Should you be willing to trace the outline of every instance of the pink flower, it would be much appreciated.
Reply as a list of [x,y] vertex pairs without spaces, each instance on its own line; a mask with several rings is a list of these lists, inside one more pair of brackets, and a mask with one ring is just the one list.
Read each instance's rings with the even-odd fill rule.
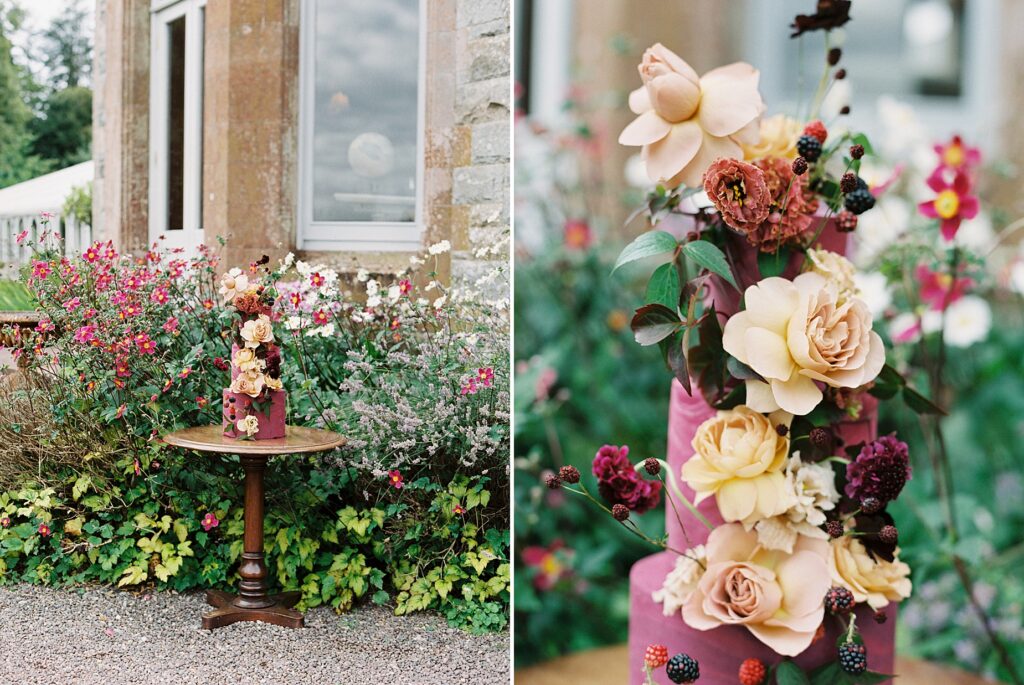
[[197,396],[196,399],[197,406],[201,409],[206,407],[210,401],[206,397],[202,396]]
[[50,319],[41,319],[37,325],[35,331],[42,333],[52,331],[56,328],[53,323]]
[[0,525],[4,528],[10,527],[9,526],[11,522],[10,518],[7,516],[3,516],[5,517],[0,518]]
[[289,295],[289,300],[293,307],[299,307],[302,300],[301,296],[298,292],[294,292]]
[[55,214],[49,211],[45,211],[40,213],[40,217],[43,223],[47,223],[54,218]]
[[412,285],[411,281],[407,279],[404,279],[399,282],[399,289],[400,293],[404,295],[409,293],[412,289]]
[[62,305],[68,312],[72,312],[80,306],[81,302],[80,298],[76,296],[65,301]]
[[577,250],[585,250],[591,245],[592,237],[590,226],[586,221],[578,219],[568,219],[563,226],[563,242],[568,249]]
[[16,239],[16,244],[21,245],[28,236],[28,230],[25,230],[17,234]]
[[388,473],[388,478],[389,482],[394,488],[399,489],[403,488],[404,484],[404,480],[402,474],[397,470],[390,470]]
[[116,305],[120,305],[125,304],[128,300],[128,295],[123,291],[119,290],[114,292],[111,296],[111,302]]
[[629,95],[629,108],[640,116],[620,133],[619,144],[643,147],[643,157],[650,180],[674,186],[683,183],[690,187],[699,187],[704,172],[716,158],[743,158],[741,143],[753,143],[759,139],[759,118],[766,108],[758,91],[759,72],[747,63],[736,63],[715,69],[700,77],[689,64],[659,43],[645,51],[639,70],[644,86]]
[[941,167],[934,171],[927,181],[928,186],[938,194],[934,199],[920,203],[918,207],[921,214],[929,218],[940,219],[943,238],[948,241],[952,241],[963,219],[973,219],[979,212],[979,203],[977,197],[970,195],[970,178],[963,172],[957,172],[951,184],[943,176]]
[[494,374],[493,367],[479,368],[477,377],[484,387],[491,387],[493,382]]
[[161,304],[165,304],[169,301],[169,296],[167,290],[163,288],[156,288],[151,294],[151,300],[156,303]]
[[172,316],[168,318],[166,322],[163,324],[162,328],[165,332],[170,333],[174,333],[178,329],[179,323],[178,319]]
[[35,279],[45,279],[51,271],[51,266],[49,262],[45,261],[38,261],[38,260],[33,263],[32,277]]
[[126,404],[121,404],[118,408],[115,414],[115,418],[119,419],[122,418],[125,413],[127,408]]
[[974,286],[974,280],[968,277],[954,278],[949,274],[933,270],[921,263],[916,269],[916,277],[920,285],[920,296],[922,301],[928,304],[933,310],[941,311],[965,295],[968,289]]
[[729,158],[721,158],[714,161],[708,166],[703,182],[706,193],[727,225],[745,235],[753,242],[753,237],[762,224],[768,217],[772,204],[772,197],[766,184],[764,172],[752,164]]
[[43,537],[49,537],[51,534],[51,529],[47,524],[43,523],[38,526],[38,533]]
[[466,510],[460,503],[456,503],[453,508],[453,514],[462,515],[466,514]]
[[940,160],[938,168],[951,171],[955,173],[976,167],[981,164],[981,154],[978,148],[969,147],[964,145],[961,136],[955,134],[948,143],[935,145],[934,149]]
[[131,371],[124,359],[118,359],[115,363],[115,368],[116,376],[120,378],[129,377],[132,375]]
[[150,339],[148,335],[144,333],[140,333],[134,337],[134,341],[137,348],[142,354],[150,355],[154,354],[156,350],[154,342]]
[[313,319],[316,324],[321,325],[327,324],[329,320],[328,314],[322,308],[313,314]]
[[94,263],[101,258],[101,247],[99,243],[95,243],[83,252],[83,258],[90,264]]
[[477,378],[470,376],[463,385],[461,389],[461,395],[467,395],[476,394],[478,390]]
[[547,547],[537,546],[529,546],[523,549],[521,556],[523,563],[529,568],[535,571],[533,582],[535,588],[541,591],[551,590],[559,581],[571,575],[569,565],[575,553],[565,546],[562,541],[557,540]]
[[87,344],[95,339],[95,335],[97,328],[96,326],[89,324],[81,327],[77,329],[73,337],[74,341],[83,344]]
[[794,656],[802,652],[811,644],[824,616],[823,598],[831,583],[828,561],[829,542],[800,535],[793,552],[789,555],[766,549],[759,545],[756,531],[746,531],[741,523],[719,525],[710,533],[706,545],[706,569],[683,607],[683,619],[689,627],[704,631],[727,625],[744,626],[756,638],[778,653],[787,656]]
[[184,379],[188,378],[192,371],[191,367],[187,367],[178,373],[179,378]]
[[310,275],[310,282],[311,286],[318,288],[325,284],[325,279],[317,272]]
[[598,478],[598,489],[603,498],[612,505],[621,504],[638,513],[643,513],[656,506],[660,500],[661,483],[644,480],[636,470],[628,458],[629,450],[628,446],[603,445],[597,453],[593,461],[592,468],[594,476]]
[[202,526],[205,531],[208,531],[218,526],[219,525],[219,521],[213,512],[208,512],[204,517],[201,523]]

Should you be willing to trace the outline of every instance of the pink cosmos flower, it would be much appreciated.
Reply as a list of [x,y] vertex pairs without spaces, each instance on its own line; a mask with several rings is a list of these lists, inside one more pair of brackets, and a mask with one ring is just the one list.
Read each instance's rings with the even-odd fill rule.
[[479,389],[477,382],[477,378],[470,376],[463,385],[461,389],[461,395],[469,395],[476,394]]
[[301,296],[298,292],[294,292],[289,295],[289,300],[293,307],[299,307],[302,300]]
[[53,323],[49,318],[40,320],[35,329],[38,332],[43,333],[55,330],[55,327]]
[[411,281],[407,279],[404,279],[399,282],[399,290],[401,294],[405,295],[409,293],[412,289],[412,285]]
[[134,341],[137,348],[141,353],[148,355],[154,354],[156,350],[154,342],[150,339],[148,335],[144,333],[140,333],[134,337]]
[[118,290],[111,295],[111,302],[116,305],[120,305],[124,304],[129,300],[127,295],[124,291]]
[[704,172],[716,158],[743,158],[741,143],[755,143],[759,138],[759,119],[766,107],[758,90],[759,72],[747,63],[736,63],[715,69],[701,77],[681,58],[659,43],[646,50],[638,68],[644,85],[629,95],[630,110],[639,115],[620,135],[619,144],[644,147],[642,153],[650,180],[674,186],[683,183],[690,187],[699,187]]
[[161,304],[165,304],[169,301],[169,296],[167,290],[163,288],[156,288],[151,294],[151,300],[156,303]]
[[101,245],[97,242],[92,245],[83,252],[83,257],[88,263],[92,264],[99,260],[101,256]]
[[318,288],[324,285],[325,279],[317,272],[310,275],[310,283],[312,287]]
[[38,532],[43,538],[51,536],[51,529],[47,524],[43,523],[38,526]]
[[923,263],[916,268],[916,276],[920,286],[920,296],[923,302],[928,303],[933,310],[941,311],[965,295],[968,290],[976,284],[970,277],[954,278],[949,274],[933,270]]
[[33,264],[32,277],[36,279],[45,279],[51,272],[51,266],[49,262],[45,261],[35,261]]
[[390,470],[388,473],[388,478],[389,482],[394,488],[399,489],[403,488],[404,484],[404,480],[402,474],[397,470]]
[[62,305],[68,312],[72,312],[80,306],[81,302],[80,298],[76,296],[65,301]]
[[191,367],[186,367],[178,373],[179,378],[184,379],[188,378],[192,371]]
[[946,180],[940,167],[935,170],[927,180],[928,186],[938,194],[934,199],[920,203],[918,207],[921,214],[926,217],[941,220],[941,230],[944,240],[952,241],[963,219],[973,219],[979,212],[979,202],[977,197],[969,194],[971,190],[969,177],[963,172],[957,172],[951,184]]
[[201,523],[202,526],[205,531],[208,531],[218,526],[219,525],[219,521],[213,512],[208,512],[204,517]]
[[95,325],[89,324],[81,327],[77,329],[73,337],[74,341],[83,344],[87,344],[94,340],[97,328]]
[[493,382],[494,374],[493,368],[489,367],[478,369],[478,373],[477,377],[484,387],[491,387]]
[[320,309],[313,314],[313,319],[316,324],[321,325],[328,323],[329,319],[327,312],[322,309]]
[[939,165],[940,169],[952,171],[954,173],[977,167],[981,162],[980,149],[964,145],[962,138],[958,135],[954,135],[948,143],[934,145],[934,149],[940,160]]
[[125,413],[127,408],[127,404],[121,404],[118,408],[115,414],[115,418],[119,419],[122,418]]
[[568,219],[563,226],[563,242],[568,249],[575,250],[585,250],[592,244],[592,235],[590,227],[586,221],[578,219]]
[[551,590],[559,581],[571,575],[569,564],[574,556],[573,550],[567,548],[562,541],[556,540],[549,547],[535,546],[530,546],[523,549],[521,557],[524,564],[535,571],[533,582],[535,589],[542,591]]
[[170,333],[174,333],[178,329],[179,323],[178,319],[172,316],[168,318],[166,322],[163,324],[162,328],[165,332]]
[[131,371],[126,361],[122,359],[118,359],[115,363],[115,368],[116,376],[120,378],[129,377],[132,375]]
[[25,230],[17,234],[16,239],[16,244],[21,245],[28,236],[28,230]]

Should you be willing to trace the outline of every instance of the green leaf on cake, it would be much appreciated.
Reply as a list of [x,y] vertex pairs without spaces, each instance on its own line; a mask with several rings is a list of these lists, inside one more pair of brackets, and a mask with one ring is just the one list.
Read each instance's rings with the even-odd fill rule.
[[891,680],[897,677],[896,675],[868,671],[853,678],[857,685],[874,685]]
[[724,253],[715,245],[705,240],[696,240],[682,245],[682,252],[700,266],[706,268],[713,273],[721,277],[735,287],[739,289],[730,269]]
[[661,304],[671,308],[675,307],[679,297],[679,275],[674,263],[667,263],[658,267],[654,272],[648,282],[646,291],[645,302],[651,304]]
[[620,254],[612,271],[613,273],[624,265],[645,258],[674,252],[678,244],[675,237],[665,231],[650,231],[642,234],[625,247]]
[[644,346],[656,344],[674,333],[683,325],[676,312],[661,304],[649,304],[637,309],[631,322],[631,326],[636,342]]
[[776,681],[777,685],[812,685],[805,672],[793,662],[787,660],[779,663],[776,672]]
[[762,278],[777,277],[782,275],[789,263],[791,252],[788,248],[783,247],[774,252],[759,252],[757,257],[758,267]]

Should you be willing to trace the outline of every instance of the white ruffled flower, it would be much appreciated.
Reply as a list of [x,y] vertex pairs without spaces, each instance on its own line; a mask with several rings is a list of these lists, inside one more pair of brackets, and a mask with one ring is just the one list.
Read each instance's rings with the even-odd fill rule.
[[251,414],[237,421],[236,427],[239,432],[244,432],[248,437],[252,437],[259,431],[259,422],[256,416]]
[[365,269],[360,268],[357,272],[356,278],[360,282],[364,282],[368,281],[369,277],[369,272]]
[[944,339],[947,344],[954,347],[965,348],[986,339],[992,327],[992,314],[990,306],[983,298],[972,295],[967,295],[950,304],[946,311]]
[[428,247],[428,254],[436,256],[450,251],[451,245],[448,240],[443,240]]
[[295,260],[295,253],[289,252],[285,257],[282,263],[283,268],[287,269],[292,266]]
[[447,301],[447,296],[443,295],[433,301],[432,305],[434,309],[441,309]]
[[306,276],[310,275],[312,273],[312,269],[309,264],[303,261],[299,260],[295,264],[296,271],[301,275]]
[[333,336],[335,331],[335,327],[333,323],[329,323],[322,326],[307,330],[306,335],[308,337],[321,337],[328,338]]
[[413,255],[414,256],[410,256],[409,261],[410,265],[415,266],[419,266],[425,264],[425,260],[422,259],[417,256]]
[[379,284],[375,279],[371,279],[366,282],[366,292],[368,296],[374,296],[378,294],[380,289]]
[[833,470],[826,464],[804,463],[796,451],[788,461],[785,473],[786,482],[791,494],[790,507],[782,514],[757,522],[754,527],[758,534],[758,542],[768,549],[777,549],[791,554],[799,534],[826,540],[828,535],[819,527],[826,522],[825,512],[834,509],[840,495],[835,487]]
[[290,316],[284,321],[284,325],[287,330],[297,330],[302,328],[303,324],[302,318],[298,316]]
[[880,319],[887,308],[891,305],[893,297],[886,278],[881,272],[857,272],[853,277],[858,295],[867,305],[873,316],[876,320]]
[[388,288],[388,300],[392,303],[396,302],[400,299],[401,295],[401,291],[398,285],[393,285]]
[[655,591],[652,595],[654,601],[663,604],[663,615],[668,616],[679,614],[703,575],[707,564],[706,551],[704,545],[700,545],[687,551],[686,556],[679,556],[676,560],[675,567],[666,577],[660,590]]
[[380,297],[376,295],[368,297],[366,302],[366,306],[372,309],[380,306],[382,302]]

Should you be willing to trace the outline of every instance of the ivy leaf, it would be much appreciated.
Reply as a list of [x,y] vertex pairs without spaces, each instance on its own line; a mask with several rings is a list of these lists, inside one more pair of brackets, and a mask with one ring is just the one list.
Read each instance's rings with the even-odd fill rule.
[[776,681],[777,685],[812,685],[805,672],[792,661],[783,661],[778,664],[776,672]]
[[655,344],[676,332],[682,325],[676,312],[661,304],[649,304],[637,309],[631,322],[631,326],[637,343],[646,346]]
[[658,267],[654,272],[648,282],[646,292],[645,303],[660,304],[670,308],[674,307],[677,301],[679,292],[679,275],[674,263],[667,263]]
[[790,248],[780,247],[775,253],[758,252],[757,263],[762,278],[776,277],[782,275],[789,263],[791,254]]
[[686,243],[682,246],[682,252],[696,263],[726,280],[738,290],[738,286],[732,274],[724,254],[716,245],[704,240],[697,240]]
[[612,270],[612,274],[624,265],[644,258],[673,252],[678,244],[675,237],[665,231],[649,231],[640,235],[628,245],[620,254]]

